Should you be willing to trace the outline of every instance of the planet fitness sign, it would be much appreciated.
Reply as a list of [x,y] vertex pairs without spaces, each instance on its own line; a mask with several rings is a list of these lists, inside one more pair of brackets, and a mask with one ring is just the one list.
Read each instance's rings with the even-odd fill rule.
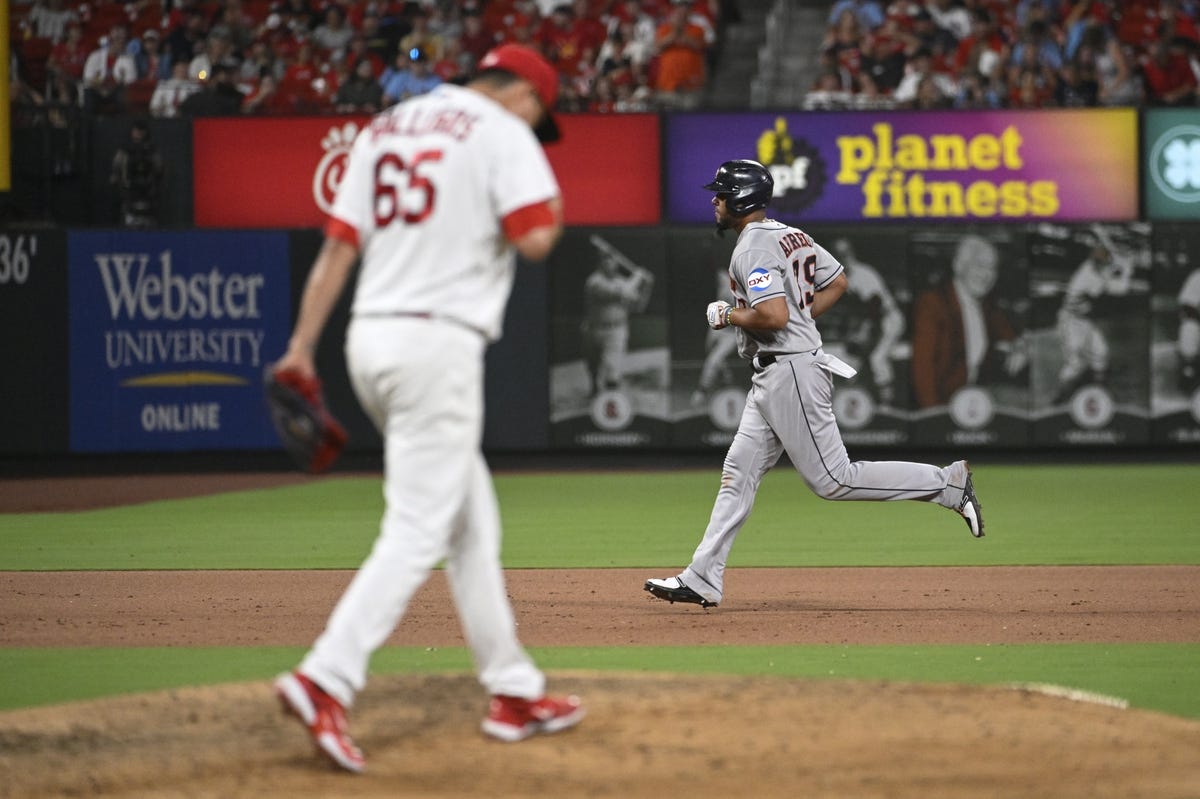
[[721,162],[731,158],[753,158],[768,165],[776,182],[771,215],[787,221],[1028,221],[1051,220],[1125,221],[1137,218],[1137,117],[1132,109],[1021,112],[868,112],[669,116],[666,124],[667,216],[674,222],[711,222],[711,196],[701,189]]

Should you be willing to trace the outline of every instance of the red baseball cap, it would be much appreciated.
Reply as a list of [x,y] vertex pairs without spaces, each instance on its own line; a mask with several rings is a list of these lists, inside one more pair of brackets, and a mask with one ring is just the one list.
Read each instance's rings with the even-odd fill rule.
[[479,70],[498,69],[509,72],[532,83],[545,110],[543,118],[534,129],[538,139],[544,142],[558,141],[561,134],[552,113],[557,98],[559,83],[557,71],[538,52],[526,46],[514,44],[505,44],[494,48],[484,55],[478,65]]

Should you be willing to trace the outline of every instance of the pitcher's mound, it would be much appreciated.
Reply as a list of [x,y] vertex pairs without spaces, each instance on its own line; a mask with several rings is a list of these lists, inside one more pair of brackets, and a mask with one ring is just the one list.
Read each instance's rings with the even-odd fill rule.
[[487,698],[470,675],[375,676],[351,714],[351,729],[368,759],[368,773],[358,776],[336,772],[315,757],[304,732],[294,720],[281,715],[268,683],[225,685],[112,698],[0,714],[0,796],[282,797],[614,797],[946,797],[1156,797],[1196,797],[1200,779],[1200,722],[1127,708],[1091,695],[1057,696],[1035,689],[879,682],[565,672],[550,676],[551,692],[580,694],[588,709],[587,719],[570,731],[510,745],[484,738],[478,729]]

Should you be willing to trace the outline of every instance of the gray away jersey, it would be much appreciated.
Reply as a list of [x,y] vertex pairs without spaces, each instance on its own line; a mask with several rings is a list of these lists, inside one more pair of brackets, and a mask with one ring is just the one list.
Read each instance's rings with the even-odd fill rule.
[[749,359],[760,353],[782,355],[816,350],[822,346],[821,338],[810,310],[814,294],[825,287],[844,271],[843,266],[827,251],[799,229],[769,219],[748,224],[740,234],[732,256],[729,270],[731,285],[739,307],[752,307],[767,299],[785,295],[790,313],[787,327],[778,331],[736,328],[740,356]]

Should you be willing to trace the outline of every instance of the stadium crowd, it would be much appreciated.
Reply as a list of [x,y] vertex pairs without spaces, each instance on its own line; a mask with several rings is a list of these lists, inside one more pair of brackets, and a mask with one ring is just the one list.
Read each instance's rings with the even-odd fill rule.
[[803,102],[806,109],[890,108],[915,109],[960,108],[972,109],[1121,106],[1197,106],[1200,51],[1196,0],[892,0],[839,0],[831,5],[827,29],[821,45],[821,68]]
[[62,0],[12,0],[12,101],[19,106],[76,106],[88,113],[150,114],[154,116],[373,112],[442,83],[470,78],[481,55],[498,43],[517,42],[538,48],[554,63],[562,79],[559,111],[639,111],[696,106],[713,66],[723,26],[737,15],[736,0],[276,0],[91,0],[79,4]]
[[[558,111],[641,111],[696,107],[716,65],[725,25],[740,17],[735,0],[160,0],[12,0],[12,100],[17,111],[40,106],[54,125],[56,109],[79,108],[86,113],[148,113],[152,116],[372,112],[442,83],[470,78],[481,55],[500,42],[521,42],[540,49],[556,65],[563,83]],[[1021,108],[1137,105],[1196,106],[1200,53],[1195,0],[837,0],[830,3],[817,74],[796,77],[813,83],[803,99],[803,108]]]

